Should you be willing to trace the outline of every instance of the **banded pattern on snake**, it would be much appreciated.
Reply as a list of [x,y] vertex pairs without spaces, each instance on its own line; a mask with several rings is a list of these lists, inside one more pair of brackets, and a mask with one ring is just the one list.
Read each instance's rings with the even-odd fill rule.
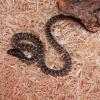
[[[45,62],[45,48],[42,42],[39,38],[34,35],[30,33],[18,33],[13,36],[11,41],[12,43],[12,45],[14,49],[11,49],[7,51],[7,53],[18,58],[23,59],[30,61],[37,61],[42,71],[46,74],[48,74],[54,76],[62,76],[67,75],[71,68],[71,62],[72,64],[71,58],[68,52],[56,41],[54,37],[51,33],[51,29],[52,25],[56,23],[57,21],[62,20],[67,20],[69,19],[79,23],[80,24],[85,28],[84,24],[80,22],[80,20],[71,16],[67,16],[60,14],[61,15],[57,15],[49,19],[46,24],[45,29],[45,34],[48,41],[51,45],[58,53],[63,55],[63,62],[64,60],[63,68],[61,68],[58,70],[49,68]],[[32,53],[32,54],[31,58],[26,57],[24,53],[22,52],[24,51],[28,51]],[[28,41],[27,40],[33,44],[31,44],[22,42],[20,42],[24,40]]]

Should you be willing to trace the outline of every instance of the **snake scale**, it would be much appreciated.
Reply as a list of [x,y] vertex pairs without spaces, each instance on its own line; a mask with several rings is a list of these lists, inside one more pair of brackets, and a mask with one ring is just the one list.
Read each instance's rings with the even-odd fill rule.
[[[64,20],[72,20],[79,23],[81,25],[85,28],[84,24],[78,19],[71,16],[67,16],[60,14],[61,15],[56,15],[49,19],[46,24],[45,27],[45,35],[48,41],[51,45],[57,52],[63,56],[63,58],[62,56],[64,62],[63,67],[64,68],[57,69],[53,69],[49,68],[45,62],[45,47],[40,39],[36,36],[31,33],[17,33],[12,37],[11,41],[13,48],[14,49],[10,49],[6,52],[9,54],[18,58],[23,59],[30,61],[37,61],[42,71],[46,74],[48,74],[55,77],[58,76],[62,76],[66,75],[70,71],[72,62],[71,59],[71,58],[68,52],[59,44],[51,33],[51,29],[52,25],[56,23],[57,21]],[[26,56],[23,52],[23,51],[27,51],[32,53],[32,56],[30,58],[26,57]],[[30,42],[31,42],[31,44],[22,42],[24,40]]]

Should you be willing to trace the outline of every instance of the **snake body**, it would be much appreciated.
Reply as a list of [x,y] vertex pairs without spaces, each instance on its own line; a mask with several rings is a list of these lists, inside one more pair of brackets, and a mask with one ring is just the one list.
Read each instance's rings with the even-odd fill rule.
[[[7,53],[20,59],[24,59],[30,61],[38,61],[38,63],[42,71],[46,74],[48,74],[54,76],[61,76],[67,74],[67,73],[70,68],[71,61],[70,61],[68,56],[70,55],[61,47],[62,48],[58,50],[58,51],[60,50],[62,54],[63,52],[63,59],[65,62],[64,67],[59,70],[51,69],[46,65],[45,60],[45,48],[42,42],[39,38],[34,35],[30,33],[17,33],[12,37],[11,41],[13,48],[14,49],[9,49],[7,52]],[[23,51],[27,51],[32,53],[32,54],[31,58],[26,57],[26,56],[23,52]],[[29,41],[33,44],[31,44],[20,42],[24,40]],[[59,46],[60,48],[60,45]]]
[[[33,61],[39,59],[39,56],[41,59],[44,54],[44,51],[45,49],[43,44],[41,40],[36,36],[30,33],[17,33],[12,37],[11,42],[14,49],[9,49],[7,52],[7,53],[16,57],[20,59],[24,59],[29,61]],[[23,51],[27,51],[32,53],[32,56],[30,58],[26,57],[26,56],[23,52]],[[31,44],[22,42],[23,40],[29,42],[31,42]],[[41,58],[40,56],[41,54]]]
[[[61,14],[59,15],[54,16],[47,21],[45,28],[45,35],[48,41],[55,50],[60,54],[62,54],[63,58],[62,56],[64,62],[63,67],[58,70],[49,68],[45,62],[45,48],[42,42],[39,38],[34,35],[30,33],[18,33],[13,36],[11,41],[12,43],[12,45],[14,49],[11,49],[7,51],[7,53],[18,58],[27,60],[32,61],[37,61],[42,71],[46,74],[48,74],[52,76],[62,76],[67,75],[71,68],[71,58],[68,52],[58,43],[54,37],[51,32],[51,29],[52,25],[56,23],[57,21],[62,20],[67,20],[69,19],[79,23],[80,24],[85,28],[85,25],[78,19],[71,16],[66,16]],[[32,53],[32,54],[31,58],[26,57],[24,53],[22,52],[24,51],[28,51]],[[33,44],[29,44],[21,42],[23,40],[27,40],[31,42]]]

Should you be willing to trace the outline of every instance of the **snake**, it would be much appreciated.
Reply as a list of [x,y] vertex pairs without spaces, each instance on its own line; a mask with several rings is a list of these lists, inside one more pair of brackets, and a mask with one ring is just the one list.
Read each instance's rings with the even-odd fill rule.
[[[85,26],[79,19],[72,16],[67,16],[60,14],[58,15],[56,15],[52,17],[46,22],[45,29],[45,35],[47,39],[47,40],[51,45],[57,52],[57,53],[61,54],[64,62],[63,67],[59,69],[55,69],[48,67],[48,66],[45,61],[45,47],[43,43],[37,36],[32,34],[33,33],[17,33],[12,37],[11,41],[13,48],[14,49],[9,49],[7,52],[8,54],[16,57],[20,59],[24,59],[28,61],[33,61],[33,62],[37,61],[43,73],[48,74],[55,77],[59,76],[63,76],[68,74],[68,73],[71,69],[72,61],[71,57],[67,50],[57,42],[55,38],[52,34],[51,29],[52,29],[52,25],[59,21],[64,20],[73,20],[73,21],[78,23],[84,27],[85,28],[86,28]],[[24,53],[24,51],[27,51],[32,53],[31,57],[27,57]],[[32,43],[27,43],[22,41],[27,41]]]
[[[59,70],[51,69],[46,65],[45,60],[45,47],[43,43],[37,36],[32,34],[33,33],[17,33],[12,37],[11,41],[13,48],[14,49],[9,49],[7,52],[8,54],[16,57],[20,59],[24,59],[25,60],[34,62],[37,61],[42,71],[46,74],[48,74],[54,76],[64,76],[70,67],[68,64],[70,63],[68,56],[69,56],[66,51],[62,48],[60,46],[61,50],[60,49],[57,51],[61,51],[63,54],[63,58],[65,62],[64,66],[63,68]],[[31,57],[28,57],[22,52],[26,51],[31,52],[32,56],[31,54]],[[32,43],[31,44],[27,43],[28,41]],[[27,42],[22,42],[25,41]]]
[[[17,33],[12,37],[11,41],[13,48],[14,49],[9,49],[7,52],[7,53],[20,59],[23,59],[29,61],[34,61],[40,58],[38,58],[39,56],[42,60],[42,56],[44,53],[44,46],[42,42],[37,36],[30,33]],[[25,51],[31,52],[32,56],[31,54],[31,57],[28,57],[22,52]],[[24,42],[25,40],[26,42],[27,43]],[[40,56],[41,54],[41,58]]]

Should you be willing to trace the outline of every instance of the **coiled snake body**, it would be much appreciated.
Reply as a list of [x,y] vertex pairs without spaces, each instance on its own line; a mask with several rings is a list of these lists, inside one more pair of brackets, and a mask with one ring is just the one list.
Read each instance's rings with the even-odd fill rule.
[[[42,42],[39,38],[34,35],[30,33],[18,33],[13,36],[11,41],[14,48],[15,49],[11,49],[7,51],[7,53],[13,56],[18,57],[18,58],[27,60],[32,61],[38,61],[38,65],[39,64],[42,71],[46,74],[48,74],[54,76],[63,76],[65,75],[70,71],[71,67],[71,58],[69,54],[55,39],[51,33],[51,26],[57,22],[57,21],[62,20],[70,19],[79,23],[84,27],[85,27],[84,24],[83,24],[78,20],[80,19],[77,19],[71,16],[65,16],[61,14],[59,15],[57,15],[49,19],[46,24],[45,29],[45,34],[47,38],[48,41],[59,54],[62,54],[64,63],[63,66],[63,68],[61,68],[58,70],[49,68],[45,62],[45,48]],[[32,53],[32,56],[30,58],[26,57],[24,53],[22,52],[24,51],[28,51]],[[25,40],[31,42],[31,44],[27,43],[29,44],[21,42],[21,41]]]
[[[34,35],[30,33],[18,33],[13,36],[11,42],[12,40],[12,44],[14,49],[11,49],[7,51],[7,53],[18,58],[23,59],[30,61],[38,61],[38,65],[39,64],[41,69],[45,74],[49,74],[53,76],[62,76],[66,74],[67,74],[68,70],[69,72],[71,62],[69,54],[59,45],[59,49],[58,51],[63,54],[63,59],[65,62],[64,67],[59,70],[51,69],[46,65],[45,60],[45,48],[41,40],[39,40],[39,38]],[[32,56],[30,58],[26,57],[26,56],[23,52],[23,51],[27,51],[32,53]],[[24,41],[23,40],[32,42],[32,44],[22,42],[20,41]],[[57,46],[56,50],[58,48]]]

